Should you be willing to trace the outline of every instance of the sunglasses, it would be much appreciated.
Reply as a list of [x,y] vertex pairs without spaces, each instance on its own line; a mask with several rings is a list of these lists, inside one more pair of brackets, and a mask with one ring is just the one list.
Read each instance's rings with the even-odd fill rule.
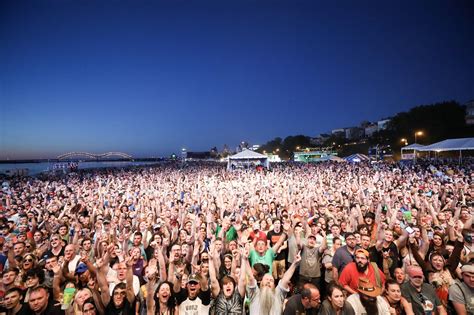
[[112,294],[115,296],[119,296],[117,295],[125,296],[126,295],[126,291],[117,291]]
[[29,258],[25,259],[24,258],[23,262],[33,262],[33,259]]

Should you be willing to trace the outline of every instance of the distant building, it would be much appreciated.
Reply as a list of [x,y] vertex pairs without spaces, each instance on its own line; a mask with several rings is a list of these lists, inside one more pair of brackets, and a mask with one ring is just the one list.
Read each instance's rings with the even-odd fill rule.
[[374,123],[375,124],[371,124],[366,127],[365,128],[364,133],[366,137],[371,137],[374,133],[378,131],[378,124]]
[[197,160],[205,160],[212,159],[212,155],[210,151],[200,152],[192,152],[188,151],[186,155],[186,159]]
[[253,145],[249,148],[253,151],[257,151],[260,147],[260,145],[256,144]]
[[362,138],[364,135],[364,129],[363,129],[359,127],[348,127],[350,128],[345,128],[345,138],[349,140],[354,140]]
[[345,136],[345,130],[344,128],[341,128],[337,129],[333,129],[331,132],[332,135],[337,137],[341,137],[344,138]]
[[360,127],[364,129],[369,126],[373,124],[372,123],[368,121],[363,121],[360,123]]
[[470,100],[465,104],[466,108],[466,117],[465,117],[467,126],[468,125],[474,125],[474,100]]
[[328,134],[321,134],[315,137],[311,137],[310,140],[310,145],[315,146],[320,146],[324,144],[324,142],[330,138],[330,135]]
[[387,128],[388,124],[390,121],[390,119],[383,119],[385,120],[381,120],[377,122],[378,127],[378,131],[383,130],[385,130]]

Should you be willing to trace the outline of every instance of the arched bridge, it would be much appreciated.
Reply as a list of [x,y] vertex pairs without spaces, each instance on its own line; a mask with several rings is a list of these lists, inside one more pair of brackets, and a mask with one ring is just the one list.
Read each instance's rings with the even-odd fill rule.
[[87,152],[68,152],[57,157],[58,160],[65,160],[73,158],[83,158],[96,159],[100,159],[112,157],[119,157],[132,160],[134,158],[130,155],[122,152],[108,152],[100,154],[96,154]]

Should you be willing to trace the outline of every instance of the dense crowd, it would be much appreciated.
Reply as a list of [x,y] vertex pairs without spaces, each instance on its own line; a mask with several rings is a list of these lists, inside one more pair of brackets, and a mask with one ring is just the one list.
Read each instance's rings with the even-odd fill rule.
[[230,172],[218,164],[168,164],[150,168],[83,171],[67,175],[9,179],[4,181],[0,195],[0,270],[2,277],[0,288],[0,314],[158,314],[162,315],[239,314],[261,315],[272,314],[407,314],[474,314],[474,262],[472,218],[474,187],[472,163],[456,164],[420,161],[416,164],[364,163],[276,164],[269,170],[242,170]]

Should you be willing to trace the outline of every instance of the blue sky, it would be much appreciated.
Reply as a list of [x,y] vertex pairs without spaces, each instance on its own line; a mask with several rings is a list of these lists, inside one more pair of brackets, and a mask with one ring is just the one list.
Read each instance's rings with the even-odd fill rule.
[[252,143],[263,143],[275,137],[302,134],[313,136],[332,129],[357,125],[364,120],[377,120],[418,105],[453,99],[463,103],[474,98],[474,6],[472,1],[405,1],[397,2],[363,1],[341,1],[330,3],[319,1],[111,1],[100,0],[90,1],[57,0],[26,1],[7,0],[0,2],[0,159],[52,157],[68,151],[87,151],[92,152],[121,151],[137,156],[167,155],[183,147],[197,151],[227,144],[234,148],[242,139]]

